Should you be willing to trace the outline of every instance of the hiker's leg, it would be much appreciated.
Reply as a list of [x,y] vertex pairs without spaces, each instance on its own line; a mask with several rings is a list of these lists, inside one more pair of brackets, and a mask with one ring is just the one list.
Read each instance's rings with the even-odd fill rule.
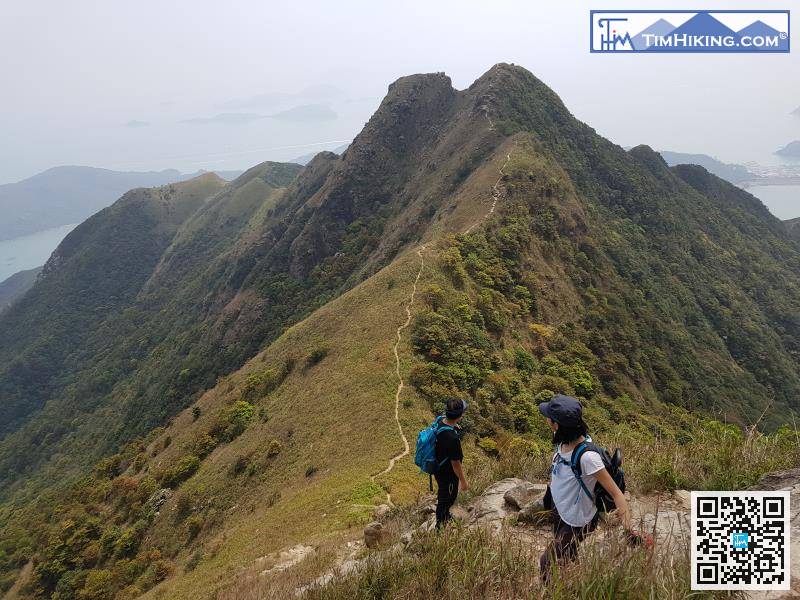
[[548,583],[554,563],[562,565],[573,560],[577,557],[578,546],[588,534],[596,528],[599,518],[599,513],[590,523],[583,527],[573,527],[564,522],[557,515],[554,527],[554,538],[540,559],[540,576],[544,582]]
[[452,518],[450,510],[456,500],[458,492],[458,480],[447,478],[437,478],[438,489],[437,494],[436,523],[437,530],[448,521]]
[[540,559],[540,576],[545,583],[549,582],[553,565],[563,563],[562,558],[573,536],[573,528],[561,520],[559,516],[555,514],[554,533],[554,538],[546,548]]

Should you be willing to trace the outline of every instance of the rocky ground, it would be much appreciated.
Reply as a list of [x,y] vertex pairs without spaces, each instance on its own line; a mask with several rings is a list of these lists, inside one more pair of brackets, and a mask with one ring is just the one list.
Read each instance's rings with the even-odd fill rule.
[[[480,494],[453,508],[453,516],[466,527],[484,527],[494,532],[509,534],[529,545],[533,556],[540,554],[552,538],[549,515],[542,504],[546,483],[507,478],[493,483]],[[427,495],[418,505],[402,511],[383,505],[376,508],[376,519],[364,528],[363,539],[351,540],[338,549],[332,567],[297,589],[297,596],[314,586],[324,585],[336,577],[351,573],[363,566],[368,558],[405,551],[418,532],[433,529],[434,523],[435,498]],[[653,537],[655,552],[687,546],[690,536],[690,491],[679,490],[672,493],[645,495],[626,494],[631,508],[634,528]],[[800,598],[800,468],[765,475],[753,489],[766,490],[788,489],[792,492],[791,521],[792,592],[751,592],[748,597],[756,599]],[[314,554],[314,547],[299,545],[260,560],[269,566],[260,573],[267,575],[290,568]],[[613,528],[613,521],[600,527]]]

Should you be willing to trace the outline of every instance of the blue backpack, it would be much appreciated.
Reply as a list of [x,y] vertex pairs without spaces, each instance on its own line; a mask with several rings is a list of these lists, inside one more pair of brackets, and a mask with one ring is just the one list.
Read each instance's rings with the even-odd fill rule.
[[441,423],[445,416],[438,416],[432,424],[428,427],[419,432],[416,444],[415,457],[415,464],[420,468],[421,472],[429,474],[429,484],[432,491],[432,475],[447,462],[448,458],[438,463],[436,459],[436,440],[439,433],[449,430],[454,431],[454,427]]

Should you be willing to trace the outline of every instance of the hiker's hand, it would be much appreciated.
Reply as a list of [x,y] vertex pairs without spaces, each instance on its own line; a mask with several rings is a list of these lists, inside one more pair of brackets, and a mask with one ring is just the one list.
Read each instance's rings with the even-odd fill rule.
[[620,509],[616,512],[620,512],[619,516],[621,520],[623,528],[627,531],[632,531],[632,527],[631,518],[629,510]]
[[653,547],[654,543],[652,536],[632,530],[626,530],[626,536],[630,545],[633,546],[643,546],[649,549]]
[[467,492],[470,488],[468,482],[465,480],[467,479],[463,479],[459,481],[459,490],[463,492]]
[[631,515],[630,511],[626,510],[621,510],[620,519],[622,519],[622,527],[624,527],[626,531],[632,531],[631,520]]
[[625,532],[632,531],[632,525],[629,511],[619,508],[618,508],[608,514],[610,524],[615,525],[621,525]]

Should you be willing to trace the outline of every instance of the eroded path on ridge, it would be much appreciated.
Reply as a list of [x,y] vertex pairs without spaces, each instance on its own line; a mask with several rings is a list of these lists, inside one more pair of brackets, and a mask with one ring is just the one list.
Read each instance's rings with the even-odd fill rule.
[[466,234],[470,233],[476,226],[487,220],[490,216],[494,214],[500,195],[500,185],[505,175],[504,171],[510,161],[511,155],[511,151],[509,151],[503,164],[499,171],[499,176],[492,188],[492,202],[489,211],[483,217],[468,228],[463,232]]
[[[420,265],[414,281],[409,299],[404,308],[406,315],[406,320],[396,329],[396,338],[393,348],[395,363],[395,372],[398,380],[395,396],[394,417],[404,449],[398,454],[390,458],[386,468],[370,477],[371,482],[375,482],[377,478],[389,473],[393,470],[397,462],[410,454],[410,444],[403,430],[399,415],[400,397],[405,385],[402,377],[399,350],[403,331],[410,325],[412,317],[411,311],[417,291],[418,284],[424,268],[424,257],[425,245],[420,245],[416,252],[420,259]],[[509,151],[503,164],[499,170],[499,177],[492,187],[492,202],[487,213],[463,232],[468,234],[477,226],[494,214],[500,195],[500,185],[505,174],[505,169],[510,161],[512,151]],[[393,506],[390,492],[386,491],[386,502],[389,506]],[[487,111],[486,116],[489,123],[489,129],[494,131],[495,127]]]
[[[397,461],[410,454],[410,446],[401,424],[399,417],[400,396],[404,387],[404,382],[401,371],[401,363],[398,349],[402,339],[402,333],[410,324],[412,317],[411,311],[417,291],[418,283],[424,268],[424,254],[425,246],[421,245],[416,251],[421,261],[416,275],[408,302],[405,307],[406,319],[396,330],[396,340],[393,349],[395,361],[395,371],[398,382],[395,395],[394,417],[403,445],[403,451],[389,459],[387,467],[383,470],[371,476],[373,482],[379,477],[392,471]],[[387,490],[387,504],[392,507],[391,495]]]

